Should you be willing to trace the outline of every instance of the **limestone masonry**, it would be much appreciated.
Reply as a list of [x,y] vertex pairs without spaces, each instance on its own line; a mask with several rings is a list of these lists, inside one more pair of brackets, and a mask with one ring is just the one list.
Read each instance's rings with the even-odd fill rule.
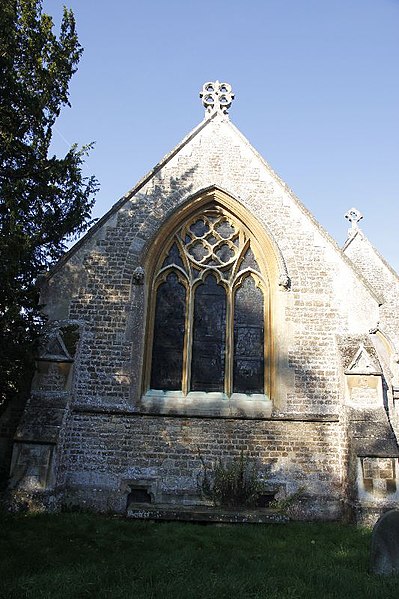
[[11,491],[24,493],[50,509],[70,505],[124,513],[133,502],[194,505],[204,501],[199,492],[203,466],[245,454],[256,460],[269,495],[280,499],[296,497],[298,518],[333,519],[352,512],[359,521],[370,521],[399,502],[398,444],[399,418],[399,277],[369,243],[359,225],[361,214],[353,208],[346,214],[351,227],[343,249],[331,238],[230,121],[227,112],[235,96],[227,83],[206,83],[201,93],[206,118],[86,234],[47,275],[42,287],[42,302],[49,322],[29,400],[15,437],[11,475]]

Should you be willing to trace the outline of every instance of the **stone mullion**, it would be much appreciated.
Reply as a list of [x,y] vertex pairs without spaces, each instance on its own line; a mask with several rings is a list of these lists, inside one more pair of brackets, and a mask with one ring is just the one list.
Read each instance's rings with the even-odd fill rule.
[[161,279],[159,277],[152,285],[149,292],[151,297],[154,298],[150,303],[148,326],[149,335],[148,340],[145,351],[145,371],[144,384],[142,388],[142,392],[145,393],[151,386],[152,362],[152,354],[154,339],[155,315],[157,298],[157,294],[158,288],[161,283]]
[[270,300],[268,290],[262,286],[261,287],[260,287],[263,292],[264,322],[264,393],[268,395],[269,399],[271,399],[274,391],[272,385],[273,379],[271,369],[274,361],[273,350],[270,334],[272,329],[271,325]]
[[234,329],[234,316],[233,293],[233,289],[229,286],[227,289],[226,314],[226,346],[225,353],[226,351],[225,360],[225,381],[224,386],[225,394],[229,397],[231,396],[233,387],[233,359],[234,349],[233,345],[234,341],[233,339]]
[[182,387],[183,395],[186,396],[190,390],[191,380],[191,370],[192,352],[193,330],[194,299],[194,292],[191,282],[187,288],[186,310],[185,331],[183,358],[183,366]]

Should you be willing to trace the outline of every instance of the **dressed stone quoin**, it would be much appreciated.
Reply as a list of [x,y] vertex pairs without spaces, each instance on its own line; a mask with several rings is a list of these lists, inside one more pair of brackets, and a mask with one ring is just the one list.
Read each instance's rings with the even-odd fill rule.
[[324,520],[340,518],[349,511],[361,522],[374,522],[381,512],[398,505],[399,278],[369,242],[359,225],[362,215],[353,207],[345,216],[351,224],[346,242],[341,249],[233,124],[228,115],[234,96],[230,83],[206,82],[200,93],[206,116],[164,159],[110,209],[41,280],[41,302],[47,318],[46,334],[38,357],[31,395],[15,436],[10,489],[16,503],[21,492],[48,509],[69,505],[133,515],[138,504],[147,503],[147,514],[154,514],[159,507],[183,505],[193,510],[207,500],[200,492],[204,466],[240,458],[241,453],[253,461],[264,486],[263,506],[272,499],[290,499],[292,517]]

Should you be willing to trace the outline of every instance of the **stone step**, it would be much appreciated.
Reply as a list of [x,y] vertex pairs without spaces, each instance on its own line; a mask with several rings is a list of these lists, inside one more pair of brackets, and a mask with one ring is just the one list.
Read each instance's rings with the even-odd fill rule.
[[165,504],[160,504],[136,503],[130,505],[127,511],[127,518],[138,519],[165,521],[181,521],[219,523],[285,523],[289,521],[288,516],[270,508],[238,509],[229,509],[216,507],[192,505],[188,506]]

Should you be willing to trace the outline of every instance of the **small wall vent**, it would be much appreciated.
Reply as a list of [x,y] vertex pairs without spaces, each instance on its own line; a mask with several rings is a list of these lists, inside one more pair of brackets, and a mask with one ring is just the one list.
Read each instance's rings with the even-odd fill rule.
[[140,487],[135,488],[131,486],[131,490],[127,497],[127,509],[133,504],[152,504],[152,499],[150,494],[146,488]]

